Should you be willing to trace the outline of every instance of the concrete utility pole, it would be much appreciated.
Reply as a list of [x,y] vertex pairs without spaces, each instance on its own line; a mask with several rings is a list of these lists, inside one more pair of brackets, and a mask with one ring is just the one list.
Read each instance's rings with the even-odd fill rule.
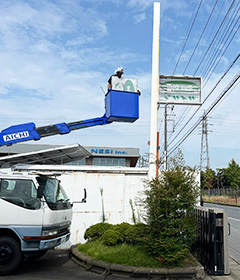
[[151,96],[151,113],[150,136],[150,155],[149,176],[149,180],[155,178],[156,174],[157,147],[157,128],[158,110],[159,88],[159,53],[160,31],[160,2],[154,2],[154,7],[153,28],[152,63],[152,73]]
[[200,170],[201,172],[204,167],[208,167],[210,168],[209,152],[208,145],[208,131],[209,133],[208,126],[207,117],[204,113],[202,120],[202,130],[201,147],[201,153],[200,166]]
[[[174,116],[174,114],[168,114],[168,112],[167,112],[169,104],[167,104],[165,105],[164,122],[165,122],[164,129],[164,170],[166,171],[168,167],[168,163],[167,165],[168,159],[168,132],[174,133],[174,121],[173,119],[169,119],[168,116]],[[172,121],[173,123],[173,125],[172,130],[168,130],[168,122],[169,122]],[[170,106],[171,110],[173,111],[174,106]]]
[[164,138],[164,169],[166,172],[167,168],[167,106],[168,106],[166,103],[165,108],[165,123]]

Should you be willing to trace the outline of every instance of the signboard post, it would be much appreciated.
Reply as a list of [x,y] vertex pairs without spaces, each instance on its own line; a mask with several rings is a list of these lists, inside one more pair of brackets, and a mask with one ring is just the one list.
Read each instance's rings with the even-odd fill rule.
[[158,104],[169,104],[190,105],[202,105],[201,82],[201,77],[185,76],[171,76],[159,75],[159,99]]
[[151,94],[151,114],[150,137],[150,148],[149,171],[149,180],[156,178],[156,174],[157,166],[156,168],[157,154],[157,130],[158,110],[158,106],[159,84],[159,56],[160,34],[160,2],[154,2],[153,25],[153,32],[152,55],[152,71]]

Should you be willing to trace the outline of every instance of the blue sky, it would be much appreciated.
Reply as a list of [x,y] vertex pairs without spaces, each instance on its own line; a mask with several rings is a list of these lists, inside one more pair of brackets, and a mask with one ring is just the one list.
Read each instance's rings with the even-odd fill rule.
[[[142,94],[140,98],[140,119],[132,124],[118,123],[76,131],[68,135],[43,138],[37,143],[64,144],[79,143],[83,145],[134,147],[139,147],[142,154],[148,151],[150,127],[151,64],[152,40],[153,0],[121,0],[117,1],[107,0],[58,0],[52,1],[0,0],[0,7],[0,130],[21,123],[33,122],[38,126],[64,122],[69,122],[102,116],[104,112],[104,95],[100,87],[107,88],[107,80],[118,66],[122,66],[127,77],[137,78]],[[187,68],[187,64],[200,37],[216,0],[203,1],[184,50],[184,43],[199,4],[201,0],[161,0],[160,74],[172,75],[181,51],[182,55],[175,74],[180,75],[205,75],[203,82],[207,82],[203,89],[203,98],[207,95],[238,54],[240,42],[239,32],[236,33],[228,48],[219,61],[211,76],[206,76],[207,64],[202,63],[197,72],[197,68],[228,9],[232,1],[219,0],[200,42]],[[239,99],[238,94],[239,84],[221,103],[210,116],[209,137],[210,168],[224,167],[233,158],[240,163]],[[200,165],[201,136],[199,127],[181,146],[187,163],[191,165]],[[193,118],[186,130],[194,124],[239,71],[239,62],[237,62],[206,103]],[[188,113],[183,113],[186,107],[175,105],[173,118],[178,125],[175,134],[168,133],[169,141],[182,129],[196,107],[190,107]],[[163,148],[163,109],[159,109],[160,144]],[[238,6],[236,2],[227,18],[230,26],[231,19],[239,17]],[[213,51],[228,43],[222,40]],[[175,142],[185,134],[184,129]]]

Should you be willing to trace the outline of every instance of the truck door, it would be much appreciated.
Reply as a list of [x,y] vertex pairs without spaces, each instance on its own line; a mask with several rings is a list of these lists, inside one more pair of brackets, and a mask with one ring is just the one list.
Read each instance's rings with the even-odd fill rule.
[[41,202],[39,198],[37,198],[37,190],[34,182],[30,179],[1,178],[0,181],[0,189],[1,209],[5,210],[0,212],[0,216],[1,224],[4,225],[19,226],[23,225],[28,226],[42,226],[42,217],[43,215],[41,207]]

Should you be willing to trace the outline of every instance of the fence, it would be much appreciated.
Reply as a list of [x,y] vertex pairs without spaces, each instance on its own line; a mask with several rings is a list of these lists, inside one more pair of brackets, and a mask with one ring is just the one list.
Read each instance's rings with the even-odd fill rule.
[[226,200],[230,199],[231,200],[227,203],[234,203],[238,204],[238,203],[240,200],[240,188],[220,188],[216,189],[204,189],[202,193],[203,196],[208,196],[210,201],[212,195],[213,196],[218,196],[222,198],[226,201]]
[[209,274],[218,275],[224,275],[230,273],[229,266],[228,243],[228,231],[229,233],[228,224],[228,216],[225,210],[216,208],[212,209],[204,207],[197,207],[195,210],[196,234],[196,238],[192,246],[192,251],[205,268],[205,269]]
[[203,194],[206,195],[213,196],[211,195],[218,196],[225,196],[234,197],[234,198],[236,197],[240,197],[240,188],[219,188],[215,189],[205,189],[203,190]]

